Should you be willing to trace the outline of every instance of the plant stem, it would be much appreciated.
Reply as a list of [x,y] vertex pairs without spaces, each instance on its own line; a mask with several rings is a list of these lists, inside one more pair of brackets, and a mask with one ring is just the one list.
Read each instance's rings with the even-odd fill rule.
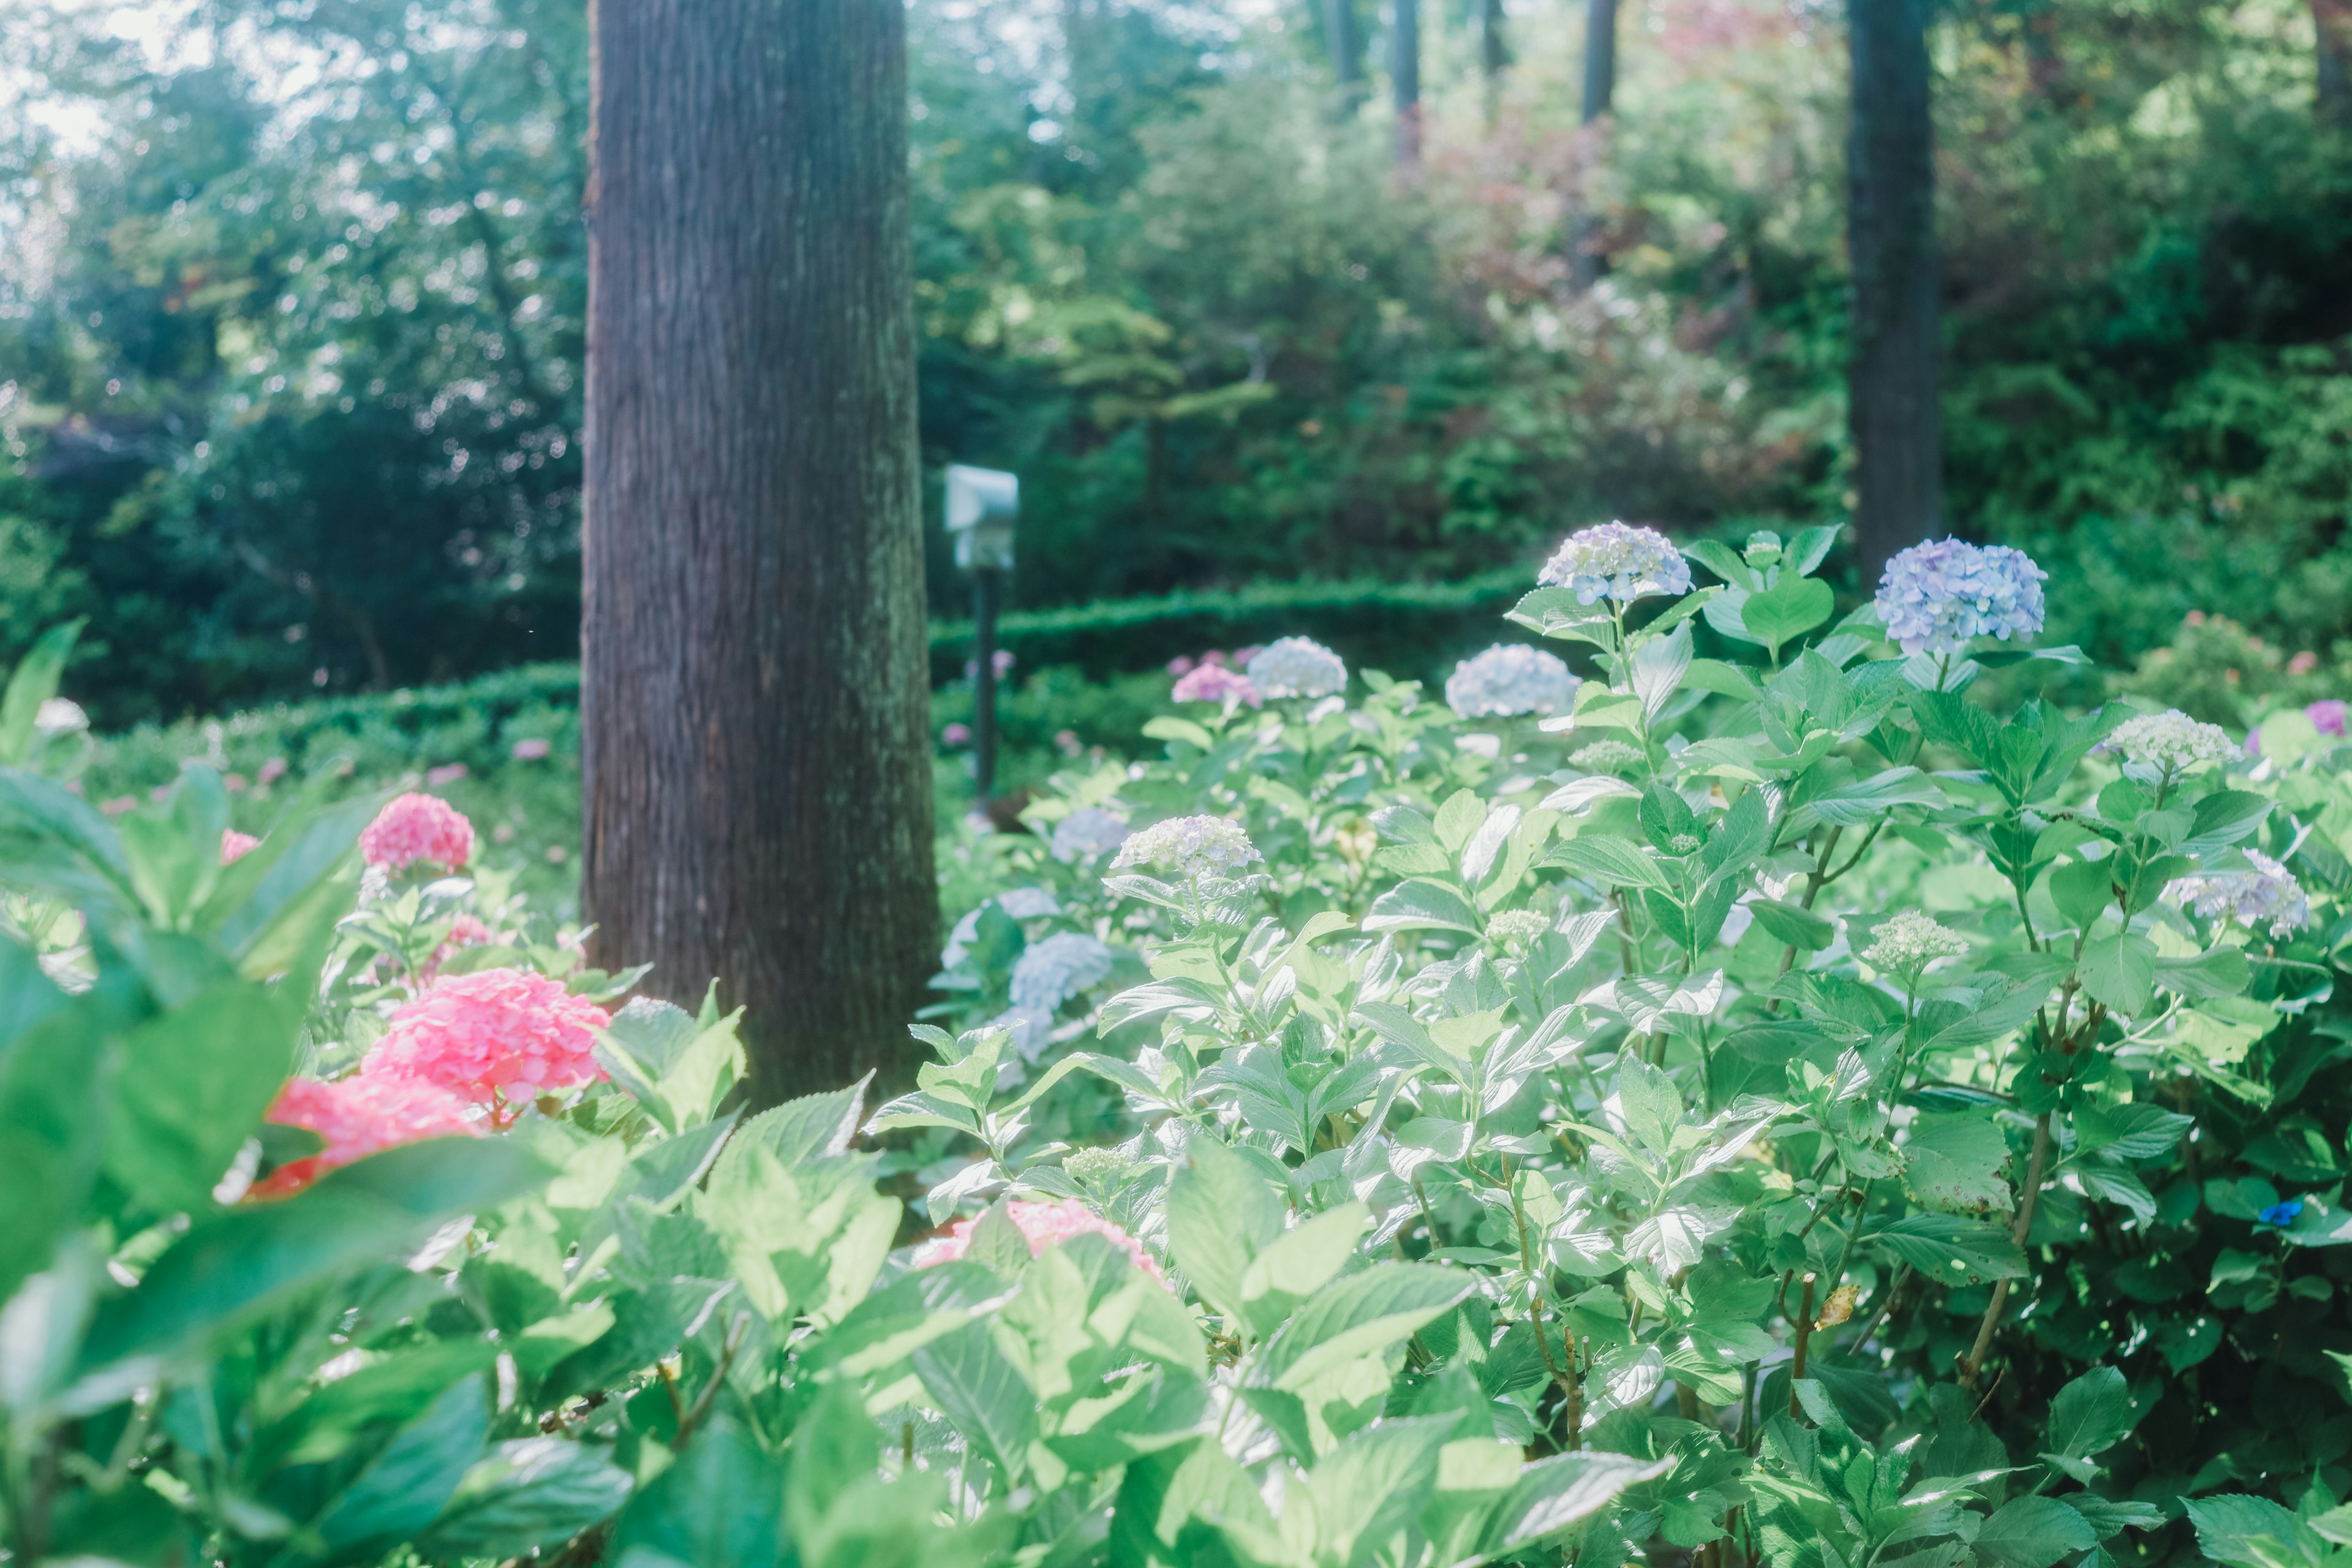
[[[2038,1117],[2028,1177],[2018,1216],[2012,1230],[2012,1239],[2021,1249],[2032,1224],[2045,1168],[2051,1139],[2052,1114],[2046,1110]],[[2011,1280],[2004,1279],[1995,1283],[1992,1297],[1972,1347],[1958,1367],[1962,1385],[1973,1391],[2009,1293]]]
[[1799,1321],[1795,1326],[1796,1334],[1788,1414],[1792,1418],[1801,1418],[1802,1414],[1796,1385],[1805,1375],[1810,1335],[1814,1310],[1816,1276],[1808,1272],[1803,1279]]

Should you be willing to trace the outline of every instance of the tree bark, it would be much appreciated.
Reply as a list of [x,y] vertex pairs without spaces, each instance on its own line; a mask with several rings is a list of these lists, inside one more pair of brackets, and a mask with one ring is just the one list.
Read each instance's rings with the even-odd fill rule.
[[752,1094],[764,1104],[893,1068],[936,952],[908,170],[904,11],[898,0],[594,0],[593,14],[583,701],[584,901],[599,963],[653,963],[646,990],[692,1005],[716,975],[723,1000],[745,1005]]
[[1890,554],[1940,531],[1943,524],[1938,390],[1939,326],[1926,0],[1849,0],[1852,119],[1848,162],[1848,242],[1851,270],[1849,416],[1857,468],[1856,548],[1867,585]]
[[1422,111],[1419,72],[1418,0],[1392,0],[1390,61],[1396,128],[1396,159],[1401,167],[1412,168],[1419,164],[1422,141]]
[[[1581,121],[1588,129],[1612,113],[1616,68],[1617,0],[1587,0]],[[1571,221],[1569,240],[1569,262],[1571,283],[1580,290],[1591,289],[1608,270],[1599,221],[1589,180],[1578,195],[1578,208]],[[1598,158],[1601,132],[1588,131],[1583,150],[1587,171]]]
[[1491,126],[1498,112],[1502,75],[1509,62],[1502,0],[1477,0],[1479,55],[1482,76],[1484,117]]
[[2352,127],[2352,0],[2309,0],[2316,35],[2316,112],[2323,122]]
[[1338,111],[1340,119],[1351,118],[1360,108],[1364,96],[1363,43],[1354,0],[1321,0],[1322,26],[1338,89]]

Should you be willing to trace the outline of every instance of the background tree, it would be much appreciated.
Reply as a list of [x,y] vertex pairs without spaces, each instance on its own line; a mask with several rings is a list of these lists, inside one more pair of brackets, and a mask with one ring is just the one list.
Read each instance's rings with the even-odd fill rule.
[[1606,139],[1606,128],[1595,129],[1612,110],[1615,89],[1618,0],[1586,0],[1580,121],[1587,132],[1581,142],[1585,153],[1586,188],[1570,226],[1570,261],[1571,279],[1580,289],[1589,288],[1606,271],[1606,258],[1601,247],[1601,226],[1592,206],[1591,168]]
[[652,990],[690,1002],[713,974],[746,1007],[755,1096],[769,1102],[892,1066],[935,952],[907,149],[904,8],[894,0],[650,0],[598,8],[593,165],[583,646],[584,902],[602,953],[653,960]]
[[1885,557],[1943,529],[1942,425],[1939,403],[1939,284],[1935,230],[1935,185],[1926,0],[1850,0],[1848,10],[1853,104],[1848,154],[1847,245],[1852,270],[1848,413],[1855,468],[1855,545],[1864,583],[1874,580]]
[[1423,137],[1419,0],[1391,0],[1390,66],[1396,131],[1396,156],[1399,166],[1412,167],[1420,163]]

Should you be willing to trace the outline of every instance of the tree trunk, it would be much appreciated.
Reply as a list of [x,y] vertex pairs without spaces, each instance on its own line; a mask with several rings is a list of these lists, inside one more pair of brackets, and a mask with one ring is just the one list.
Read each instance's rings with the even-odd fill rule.
[[1422,134],[1417,0],[1393,0],[1391,33],[1391,70],[1396,123],[1396,157],[1400,167],[1417,167],[1420,159]]
[[1483,84],[1483,104],[1486,120],[1491,125],[1497,115],[1502,75],[1509,62],[1502,0],[1478,0],[1477,10],[1479,53]]
[[1364,97],[1363,43],[1354,0],[1322,0],[1321,12],[1323,29],[1338,89],[1339,118],[1349,119],[1359,110]]
[[598,963],[654,963],[646,989],[691,1005],[716,975],[724,1001],[744,1004],[753,1095],[764,1104],[893,1068],[936,952],[907,145],[904,11],[898,0],[598,0],[593,5],[583,679],[584,898]]
[[1853,108],[1848,164],[1848,242],[1852,277],[1849,376],[1850,424],[1857,467],[1856,548],[1867,586],[1891,553],[1940,531],[1943,524],[1938,395],[1939,325],[1926,0],[1849,0]]
[[2352,125],[2352,0],[2310,0],[2316,37],[2316,110],[2322,121],[2340,126]]
[[[1616,69],[1617,0],[1587,0],[1581,122],[1589,128],[1612,112]],[[1570,266],[1571,280],[1579,289],[1589,289],[1606,271],[1607,264],[1589,180],[1585,190],[1579,193],[1577,212],[1570,225]],[[1599,132],[1587,135],[1585,152],[1588,164],[1596,154]]]

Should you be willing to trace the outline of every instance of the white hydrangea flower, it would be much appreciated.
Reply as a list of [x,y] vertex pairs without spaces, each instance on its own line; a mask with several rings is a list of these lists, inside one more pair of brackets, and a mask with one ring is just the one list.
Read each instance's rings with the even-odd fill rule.
[[2208,763],[2225,762],[2236,754],[2238,749],[2220,726],[2200,722],[2174,708],[2159,714],[2136,716],[2119,724],[2104,743],[2105,749],[2122,753],[2129,763],[2158,775],[2179,774]]
[[2297,879],[2280,863],[2258,850],[2247,849],[2244,856],[2253,868],[2251,871],[2212,873],[2177,879],[2164,889],[2164,898],[2207,918],[2227,915],[2251,929],[2267,922],[2273,939],[2282,939],[2310,922],[2309,901]]
[[1864,963],[1883,971],[1916,976],[1939,959],[1960,957],[1969,952],[1966,941],[1920,910],[1901,911],[1876,928],[1871,943],[1861,955]]
[[1311,639],[1297,636],[1281,638],[1264,648],[1249,660],[1245,672],[1255,690],[1261,699],[1319,698],[1343,691],[1349,679],[1345,662],[1336,653]]
[[1629,743],[1613,740],[1602,740],[1586,745],[1571,754],[1570,761],[1572,766],[1590,773],[1614,773],[1640,763],[1643,759],[1643,752]]
[[1490,939],[1499,943],[1534,942],[1549,929],[1549,922],[1543,915],[1530,910],[1513,910],[1498,912],[1489,920],[1487,932]]
[[1010,979],[1010,999],[1014,1009],[1040,1010],[1050,1016],[1062,1004],[1087,992],[1108,977],[1115,959],[1113,950],[1093,936],[1075,931],[1058,931],[1029,945],[1015,963]]
[[1692,578],[1688,563],[1667,538],[1654,530],[1612,521],[1580,531],[1567,537],[1539,574],[1539,584],[1570,588],[1581,604],[1590,605],[1603,596],[1624,604],[1654,594],[1681,595],[1691,591]]
[[1223,817],[1194,816],[1167,820],[1130,835],[1111,867],[1114,871],[1144,865],[1167,867],[1185,876],[1232,876],[1263,858],[1240,826]]
[[1446,702],[1459,716],[1471,717],[1561,713],[1570,709],[1579,682],[1562,660],[1550,654],[1525,645],[1497,644],[1470,659],[1460,662],[1445,685]]
[[1060,861],[1070,862],[1107,853],[1118,847],[1129,835],[1127,818],[1099,806],[1084,806],[1075,809],[1055,825],[1051,837],[1051,851]]
[[68,699],[54,697],[43,700],[36,711],[35,727],[37,731],[45,735],[87,729],[89,724],[88,715],[79,705]]

